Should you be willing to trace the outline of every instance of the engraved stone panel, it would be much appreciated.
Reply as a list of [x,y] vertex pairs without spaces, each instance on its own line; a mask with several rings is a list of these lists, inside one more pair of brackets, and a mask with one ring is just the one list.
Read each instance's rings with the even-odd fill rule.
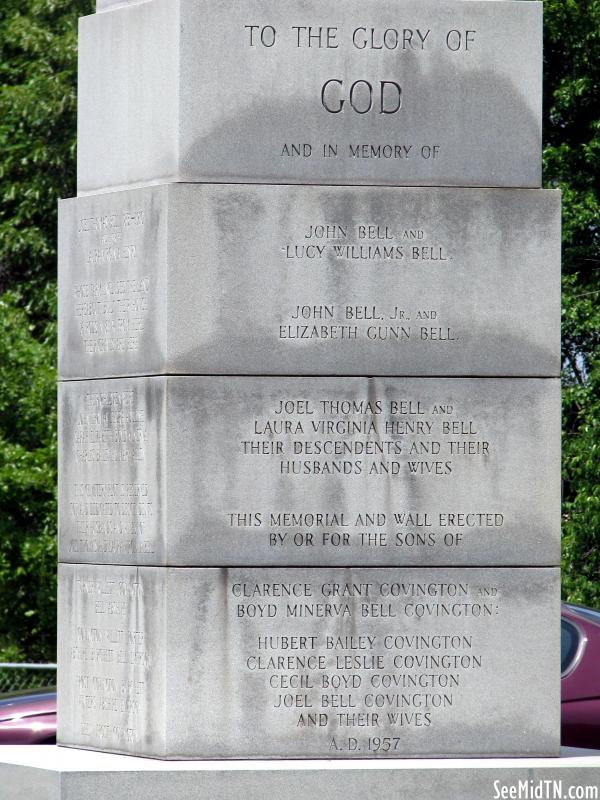
[[76,719],[77,734],[83,744],[93,741],[97,747],[109,749],[112,741],[126,743],[119,749],[136,748],[141,752],[153,750],[165,738],[164,726],[167,712],[165,686],[168,679],[164,637],[162,631],[168,612],[164,570],[156,569],[152,577],[135,568],[104,569],[80,566],[64,569],[59,565],[59,600],[61,621],[58,636],[58,678],[63,730],[69,730]]
[[60,344],[59,371],[64,370],[66,377],[82,377],[85,363],[85,375],[91,377],[130,371],[153,373],[164,371],[166,360],[167,261],[168,257],[166,221],[168,210],[166,199],[167,187],[162,187],[111,195],[97,195],[78,201],[59,201],[59,257],[58,280]]
[[60,373],[63,378],[169,373],[219,374],[558,375],[560,366],[560,193],[542,190],[197,185],[183,184],[95,195],[63,201],[60,207],[59,273]]
[[83,18],[80,27],[78,165],[79,193],[161,180],[278,183],[506,186],[540,186],[541,175],[541,2],[484,2],[457,0],[366,0],[288,3],[266,0],[258,7],[248,0],[227,4],[201,0],[151,0]]
[[560,391],[558,379],[338,378],[214,377],[177,376],[65,382],[60,385],[60,559],[72,562],[166,564],[186,566],[257,565],[383,565],[553,565],[559,562],[560,443],[554,434],[560,418]]
[[61,565],[59,603],[59,743],[166,758],[342,758],[480,755],[557,755],[559,746],[559,626],[547,623],[559,614],[559,569],[353,569],[204,569]]
[[114,560],[126,563],[164,563],[167,555],[164,543],[167,527],[167,502],[165,472],[166,427],[165,384],[160,379],[103,382],[97,381],[59,384],[59,401],[61,408],[59,423],[59,463],[60,527],[69,540],[66,549],[72,552],[74,561]]

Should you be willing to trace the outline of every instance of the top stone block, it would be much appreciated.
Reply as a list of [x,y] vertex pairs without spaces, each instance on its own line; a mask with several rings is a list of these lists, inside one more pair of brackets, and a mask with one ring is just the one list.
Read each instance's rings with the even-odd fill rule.
[[146,2],[146,0],[96,0],[96,11],[100,12],[101,11],[109,10],[131,4],[142,2]]
[[80,24],[79,145],[78,184],[79,194],[158,181],[537,187],[541,178],[541,127],[542,3],[507,0],[326,0],[301,2],[196,0],[151,0],[123,5],[102,0],[102,13],[83,18]]

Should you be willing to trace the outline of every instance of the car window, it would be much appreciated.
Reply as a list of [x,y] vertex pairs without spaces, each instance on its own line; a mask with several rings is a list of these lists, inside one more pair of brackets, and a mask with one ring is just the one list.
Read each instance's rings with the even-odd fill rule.
[[564,674],[572,668],[578,651],[580,637],[577,627],[567,620],[561,619],[561,674]]

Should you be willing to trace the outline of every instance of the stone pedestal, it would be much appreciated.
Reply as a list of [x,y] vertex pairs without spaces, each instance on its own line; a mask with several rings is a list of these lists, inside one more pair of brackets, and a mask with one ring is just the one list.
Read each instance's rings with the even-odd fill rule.
[[[60,510],[59,741],[62,745],[169,759],[223,759],[233,764],[127,768],[128,760],[109,760],[70,751],[79,777],[59,773],[57,796],[98,794],[179,797],[329,796],[403,796],[496,797],[497,785],[570,770],[564,762],[498,760],[467,768],[457,757],[559,755],[559,242],[560,195],[540,189],[541,3],[445,0],[235,4],[190,0],[104,3],[80,26],[79,196],[60,204]],[[234,759],[274,759],[272,766],[234,765]],[[296,767],[278,760],[319,759]]]
[[43,746],[3,747],[0,762],[0,800],[31,800],[34,796],[53,800],[176,800],[263,800],[265,796],[284,797],[293,800],[324,796],[331,800],[388,800],[392,797],[408,797],[424,800],[434,797],[440,800],[479,800],[483,798],[538,797],[561,798],[568,797],[597,798],[600,752],[564,749],[560,758],[462,759],[319,761],[160,762],[155,760]]

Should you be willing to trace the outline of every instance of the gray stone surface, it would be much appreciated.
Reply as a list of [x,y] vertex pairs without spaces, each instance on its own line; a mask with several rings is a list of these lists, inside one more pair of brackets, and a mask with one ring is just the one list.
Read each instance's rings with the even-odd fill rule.
[[289,568],[249,569],[174,568],[62,565],[59,569],[59,668],[58,741],[62,744],[164,758],[349,758],[415,756],[558,755],[560,723],[559,632],[559,570],[554,568],[389,569]]
[[189,376],[63,382],[60,386],[59,533],[61,561],[192,566],[253,565],[459,564],[470,565],[554,565],[559,563],[560,477],[559,438],[555,435],[560,417],[560,388],[558,379],[231,378]]
[[152,0],[96,0],[96,11],[100,12],[105,11],[114,10],[114,9],[128,5],[138,4],[142,2],[148,2]]
[[600,752],[563,749],[560,758],[522,758],[433,760],[340,761],[332,762],[299,761],[273,762],[165,762],[49,746],[3,747],[0,763],[0,800],[107,800],[263,800],[266,796],[296,800],[326,796],[328,800],[387,800],[398,797],[409,797],[415,800],[479,800],[496,797],[504,789],[518,791],[519,784],[547,796],[545,781],[561,781],[560,796],[597,798]]
[[131,4],[151,1],[149,0],[96,0],[96,10],[101,11],[110,10],[116,7],[127,6],[125,5]]
[[59,261],[60,375],[65,378],[172,373],[204,374],[559,375],[560,363],[560,194],[546,190],[218,185],[178,184],[82,197],[61,202]]
[[211,0],[154,0],[83,18],[80,27],[78,163],[78,193],[155,181],[194,181],[280,183],[513,186],[539,187],[541,178],[541,2],[480,2],[457,0],[348,0],[342,4],[332,0],[282,4],[276,0],[227,2]]

